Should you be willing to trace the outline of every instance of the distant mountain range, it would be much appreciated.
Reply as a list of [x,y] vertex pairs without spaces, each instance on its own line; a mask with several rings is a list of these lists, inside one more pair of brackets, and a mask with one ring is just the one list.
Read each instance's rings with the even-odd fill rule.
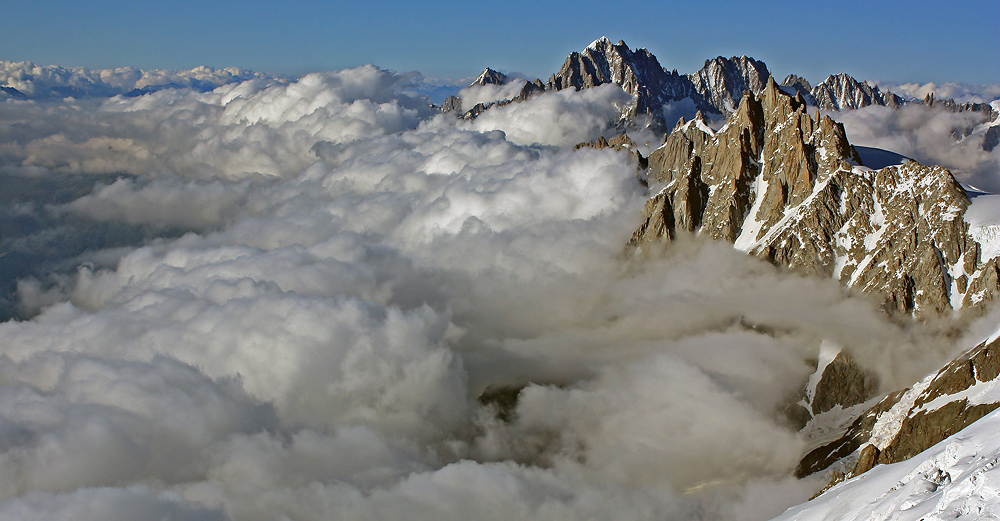
[[80,67],[43,66],[28,62],[0,61],[0,101],[7,99],[30,99],[41,100],[71,97],[80,98],[109,97],[118,95],[139,96],[164,89],[189,88],[203,92],[210,91],[222,85],[255,79],[273,82],[287,83],[291,78],[275,75],[270,75],[234,67],[219,69],[204,66],[180,71],[158,70],[145,70],[129,67],[110,69],[91,69]]
[[[573,88],[579,90],[612,83],[620,86],[634,98],[625,116],[649,115],[660,128],[669,128],[675,122],[663,120],[662,105],[690,99],[696,108],[710,114],[727,115],[734,112],[746,90],[760,96],[772,76],[765,63],[746,56],[725,58],[720,56],[706,61],[701,70],[688,74],[680,74],[676,69],[667,71],[647,49],[631,50],[622,40],[615,44],[605,36],[589,44],[582,52],[573,52],[566,59],[562,67],[546,81],[537,80],[526,82],[519,95],[509,100],[499,100],[497,104],[525,99],[538,93]],[[896,107],[911,104],[938,106],[957,112],[976,112],[991,120],[996,120],[1000,113],[988,103],[958,103],[951,100],[937,100],[930,94],[924,99],[906,99],[890,92],[883,92],[876,86],[843,73],[830,76],[814,87],[799,75],[789,74],[780,84],[781,90],[793,96],[800,96],[806,105],[833,111],[860,108],[873,105]],[[463,107],[457,97],[447,100],[443,109],[458,112],[468,119],[480,114],[489,104]],[[472,85],[503,84],[509,80],[504,74],[487,68]]]

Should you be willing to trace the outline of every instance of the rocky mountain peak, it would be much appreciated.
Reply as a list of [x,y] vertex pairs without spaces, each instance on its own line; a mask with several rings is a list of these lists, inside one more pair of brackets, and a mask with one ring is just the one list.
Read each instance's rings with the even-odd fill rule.
[[682,230],[733,243],[739,249],[783,266],[841,280],[844,284],[881,297],[887,312],[927,317],[960,308],[981,308],[999,288],[997,259],[982,259],[979,246],[962,217],[970,202],[961,186],[946,169],[910,163],[874,170],[863,167],[842,126],[828,116],[810,116],[801,97],[791,98],[770,77],[758,98],[748,89],[725,126],[714,134],[691,124],[679,125],[650,156],[648,180],[657,193],[646,203],[644,223],[634,232],[630,244],[641,249],[646,244],[671,241]]
[[806,79],[791,73],[780,84],[788,94],[794,93],[802,97],[803,101],[812,106],[816,106],[818,105],[811,92],[813,88],[809,82]]
[[[656,131],[666,132],[672,122],[664,120],[663,106],[668,103],[688,99],[700,110],[706,113],[729,115],[736,111],[745,91],[760,96],[772,75],[764,63],[747,56],[717,57],[706,61],[700,70],[691,74],[681,74],[664,68],[653,54],[643,48],[632,50],[622,39],[615,43],[603,35],[581,51],[571,53],[558,71],[545,82],[538,80],[526,83],[521,93],[509,99],[471,108],[462,106],[456,98],[443,105],[441,110],[455,112],[460,117],[471,120],[490,107],[525,100],[540,93],[571,88],[577,90],[615,83],[632,96],[632,101],[623,112],[623,120],[630,120],[636,116],[645,116]],[[920,103],[956,112],[976,111],[991,119],[998,113],[989,104],[973,103],[958,104],[952,100],[906,100],[890,92],[881,92],[878,87],[841,73],[832,75],[815,87],[803,78],[793,74],[786,77],[780,85],[783,91],[793,97],[799,96],[802,103],[832,111],[861,108],[872,104],[895,108],[908,103]],[[503,84],[509,79],[501,73],[487,68],[472,85]],[[985,143],[992,148],[995,131]]]
[[509,78],[503,73],[487,67],[470,85],[470,87],[474,86],[497,85],[505,85]]
[[566,88],[583,89],[610,83],[617,84],[634,98],[625,116],[630,117],[641,114],[650,114],[662,124],[662,105],[667,102],[698,96],[689,80],[675,72],[667,72],[660,64],[655,56],[644,48],[632,51],[622,40],[615,45],[605,36],[592,43],[581,52],[572,52],[557,73],[553,74],[546,85],[546,90],[561,90]]
[[[613,45],[611,41],[606,35],[602,35],[601,37],[595,40],[588,45],[585,49],[592,49],[601,52],[605,47]],[[625,43],[620,40],[621,45]]]
[[[831,75],[821,83],[815,86],[811,92],[820,108],[827,110],[837,110],[854,109],[872,105],[887,105],[887,98],[877,87],[864,82],[860,82],[846,73]],[[893,98],[889,98],[894,105],[898,101]]]
[[796,90],[802,89],[800,90],[807,92],[811,91],[812,87],[806,79],[794,74],[790,74],[782,81],[781,86],[787,86],[796,87]]

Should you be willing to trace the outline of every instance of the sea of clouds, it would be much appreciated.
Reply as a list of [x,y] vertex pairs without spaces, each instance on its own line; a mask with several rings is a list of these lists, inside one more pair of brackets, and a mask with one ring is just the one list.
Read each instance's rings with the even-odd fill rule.
[[953,112],[937,107],[930,108],[923,105],[905,105],[899,109],[877,106],[871,106],[856,110],[830,113],[832,117],[843,123],[851,144],[888,150],[915,160],[923,164],[940,165],[950,169],[954,176],[962,182],[992,193],[1000,193],[1000,146],[988,152],[983,147],[985,133],[989,123],[980,112]]
[[255,79],[288,83],[288,78],[264,74],[234,67],[219,69],[204,66],[182,71],[177,71],[123,67],[112,69],[91,69],[80,67],[64,67],[53,65],[40,65],[30,62],[0,61],[0,99],[61,99],[67,97],[85,98],[121,95],[135,96],[168,88],[191,88],[202,92],[211,90],[221,85]]
[[[471,123],[438,113],[415,90],[416,77],[367,66],[279,82],[257,76],[208,90],[171,88],[135,97],[0,102],[0,179],[4,184],[2,256],[24,261],[3,267],[11,319],[0,324],[0,519],[298,519],[765,519],[809,497],[823,483],[790,478],[805,444],[782,412],[803,388],[823,340],[847,347],[880,373],[886,390],[908,384],[955,353],[926,325],[890,323],[866,297],[846,293],[836,281],[800,277],[723,245],[684,237],[665,250],[638,257],[623,250],[648,196],[626,154],[571,146],[611,134],[627,97],[615,86],[549,94],[488,112]],[[476,398],[490,385],[524,387],[509,422]]]
[[952,99],[959,103],[989,103],[1000,98],[1000,84],[971,84],[956,82],[947,82],[937,83],[933,82],[923,83],[909,82],[905,83],[897,82],[878,81],[873,83],[879,86],[882,91],[888,90],[904,97],[922,100],[928,95],[933,95],[937,100]]

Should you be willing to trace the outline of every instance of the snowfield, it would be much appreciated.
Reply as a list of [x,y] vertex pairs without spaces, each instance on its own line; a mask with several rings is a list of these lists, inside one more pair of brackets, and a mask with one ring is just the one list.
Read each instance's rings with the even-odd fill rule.
[[1000,519],[1000,469],[996,468],[1000,458],[1000,411],[995,411],[965,429],[909,460],[891,465],[880,465],[865,473],[835,486],[813,500],[788,510],[772,521],[825,521],[829,520],[902,521],[961,519]]

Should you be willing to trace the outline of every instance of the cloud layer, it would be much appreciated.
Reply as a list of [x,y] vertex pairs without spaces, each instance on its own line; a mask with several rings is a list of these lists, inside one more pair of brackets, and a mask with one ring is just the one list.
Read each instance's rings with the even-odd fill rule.
[[976,113],[955,113],[939,108],[930,108],[920,105],[907,105],[899,109],[876,106],[871,106],[856,110],[832,113],[831,116],[844,123],[847,134],[852,144],[880,148],[901,154],[924,164],[940,165],[950,169],[959,180],[991,192],[1000,192],[1000,147],[988,153],[983,148],[983,115]]
[[184,71],[142,70],[131,67],[95,70],[77,67],[43,66],[28,62],[0,61],[0,99],[46,99],[72,97],[106,97],[118,95],[136,96],[167,88],[191,88],[202,92],[209,91],[221,85],[246,81],[252,79],[283,82],[288,80],[243,69],[232,67],[217,69],[203,66]]
[[959,103],[988,103],[1000,98],[1000,85],[996,84],[972,85],[963,83],[947,82],[938,84],[933,82],[923,83],[876,82],[882,90],[890,90],[899,95],[910,98],[923,99],[929,94],[933,94],[936,99],[953,99]]
[[[781,412],[803,385],[822,339],[850,347],[890,385],[920,376],[948,354],[923,327],[891,325],[864,298],[845,294],[836,282],[791,275],[723,245],[683,239],[665,252],[635,259],[621,249],[638,222],[646,195],[624,153],[569,146],[610,134],[626,95],[614,86],[546,94],[466,122],[431,112],[426,99],[412,95],[415,77],[367,67],[301,77],[288,85],[252,79],[211,90],[163,90],[137,98],[0,103],[0,176],[16,180],[83,179],[74,193],[55,200],[27,190],[14,204],[45,219],[22,237],[34,240],[69,222],[83,231],[118,225],[142,231],[130,241],[48,254],[62,263],[19,282],[21,304],[34,318],[0,323],[0,483],[0,518],[164,519],[663,519],[762,519],[810,496],[817,484],[789,479],[804,444]],[[475,398],[489,385],[524,387],[509,422]]]

